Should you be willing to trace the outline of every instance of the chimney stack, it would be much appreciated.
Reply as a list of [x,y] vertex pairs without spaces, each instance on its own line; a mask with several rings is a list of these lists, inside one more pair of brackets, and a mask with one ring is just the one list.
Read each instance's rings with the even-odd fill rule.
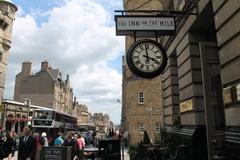
[[24,77],[31,75],[32,69],[32,65],[31,61],[26,61],[22,63],[22,67],[21,72],[22,73]]
[[41,71],[48,71],[49,67],[48,61],[44,60],[46,61],[41,62]]
[[67,73],[66,80],[67,81],[69,81],[69,75]]

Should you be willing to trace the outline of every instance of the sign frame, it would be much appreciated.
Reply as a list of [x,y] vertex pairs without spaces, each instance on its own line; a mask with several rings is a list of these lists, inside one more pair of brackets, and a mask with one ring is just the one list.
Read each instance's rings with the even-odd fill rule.
[[[123,36],[130,35],[138,37],[154,37],[162,35],[174,35],[176,30],[176,23],[175,16],[171,16],[167,15],[166,16],[162,15],[161,16],[155,15],[115,15],[115,25],[116,35],[119,36]],[[132,29],[126,30],[128,29],[120,30],[119,29],[118,24],[118,20],[122,18],[132,18],[141,19],[141,18],[145,19],[147,18],[148,20],[155,19],[169,19],[174,23],[173,26],[174,29],[153,29]],[[146,27],[148,26],[151,27],[150,24],[144,24],[143,26],[141,27]],[[161,21],[156,21],[159,22]]]
[[64,146],[58,147],[54,147],[50,146],[52,147],[42,147],[42,148],[40,152],[40,159],[43,160],[61,160],[59,159],[70,160],[71,158],[71,147]]

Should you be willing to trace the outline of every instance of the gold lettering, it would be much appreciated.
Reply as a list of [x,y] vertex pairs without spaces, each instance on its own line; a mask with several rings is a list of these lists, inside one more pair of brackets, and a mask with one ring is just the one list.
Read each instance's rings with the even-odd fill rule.
[[185,101],[181,103],[180,104],[180,112],[182,113],[188,111],[193,110],[193,104],[192,99],[190,100]]

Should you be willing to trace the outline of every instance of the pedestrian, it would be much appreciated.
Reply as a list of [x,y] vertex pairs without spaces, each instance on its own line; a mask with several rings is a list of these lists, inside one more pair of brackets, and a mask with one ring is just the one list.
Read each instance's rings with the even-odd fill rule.
[[101,135],[99,131],[97,131],[95,137],[95,146],[98,147],[99,145],[100,140],[101,142]]
[[79,137],[78,133],[74,133],[73,139],[74,138],[77,142],[77,140]]
[[32,135],[31,137],[31,131],[29,127],[24,127],[23,132],[23,136],[21,137],[20,138],[18,152],[18,160],[35,160],[35,151],[36,147],[35,145],[35,141],[33,137]]
[[5,129],[6,128],[2,127],[0,129],[0,159],[3,159],[5,156],[4,150],[5,138]]
[[77,144],[72,132],[69,132],[66,137],[63,144],[64,146],[71,147],[71,159],[73,159],[76,154]]
[[0,159],[7,158],[9,159],[7,160],[12,160],[12,158],[14,154],[16,146],[16,143],[14,139],[14,133],[11,131],[10,130],[7,134],[7,138],[1,149]]
[[35,141],[36,149],[35,154],[36,152],[35,156],[35,160],[40,160],[40,154],[42,145],[40,143],[40,137],[39,133],[34,133],[33,136]]
[[54,141],[54,146],[60,146],[58,147],[62,146],[62,145],[64,141],[62,138],[62,134],[63,133],[59,132],[57,137]]
[[16,150],[17,152],[17,147],[16,136],[17,136],[16,132],[12,131],[13,137],[13,143],[14,143],[12,156],[13,158]]
[[5,143],[4,148],[6,152],[5,151],[6,157],[9,159],[7,160],[12,160],[12,159],[15,149],[16,142],[15,144],[14,139],[14,133],[11,131],[9,131],[7,135],[7,138]]
[[129,137],[128,132],[126,129],[123,134],[123,139],[125,147],[129,146],[128,145],[128,135]]
[[36,150],[40,150],[42,146],[40,143],[40,137],[39,133],[34,133],[33,136],[35,140],[36,148]]
[[45,147],[46,147],[50,146],[48,145],[48,141],[46,132],[42,132],[40,140],[40,144]]
[[79,160],[84,160],[83,151],[83,150],[85,146],[85,140],[82,135],[83,134],[78,134],[77,144],[78,148],[77,147],[76,155]]

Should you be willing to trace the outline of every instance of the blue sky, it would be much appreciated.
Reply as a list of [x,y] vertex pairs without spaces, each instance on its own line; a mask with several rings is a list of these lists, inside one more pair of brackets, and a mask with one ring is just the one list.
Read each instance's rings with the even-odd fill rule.
[[6,89],[4,94],[4,98],[12,99],[13,95],[15,76],[21,71],[21,63],[29,59],[32,63],[33,74],[39,71],[41,62],[47,59],[53,68],[59,68],[63,75],[70,74],[71,85],[80,104],[86,104],[91,112],[101,112],[109,114],[114,123],[120,123],[121,109],[121,104],[116,100],[121,98],[121,83],[122,77],[121,72],[121,66],[122,56],[124,52],[124,38],[115,36],[114,10],[118,9],[122,9],[122,0],[12,0],[19,8],[14,24],[12,42],[12,46],[9,57],[8,72],[6,83]]
[[[14,4],[21,7],[24,10],[25,14],[40,12],[45,12],[51,10],[52,8],[61,6],[65,5],[68,0],[34,0],[12,0]],[[113,15],[112,18],[114,17],[114,10],[117,10],[122,9],[122,4],[123,4],[122,0],[91,0],[89,1],[94,1],[97,3],[102,5],[107,11]],[[35,16],[36,21],[40,26],[42,22],[47,22],[48,18],[48,16]],[[114,25],[114,21],[109,22],[113,25]],[[82,0],[78,0],[80,1]]]

